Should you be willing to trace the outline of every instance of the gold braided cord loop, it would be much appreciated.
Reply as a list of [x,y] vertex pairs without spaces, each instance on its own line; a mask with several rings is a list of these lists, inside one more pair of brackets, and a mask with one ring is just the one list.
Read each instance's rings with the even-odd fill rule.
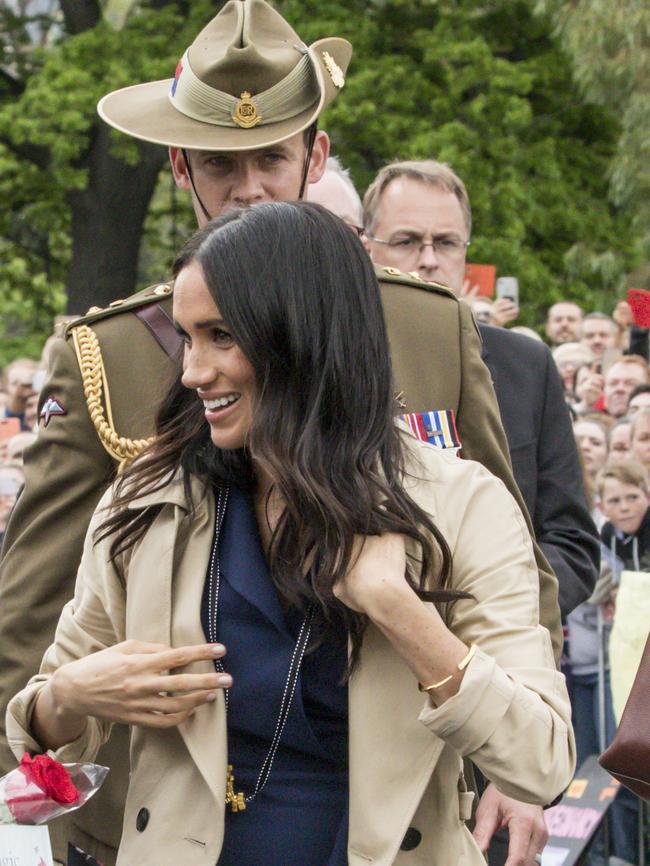
[[[146,447],[154,441],[153,437],[135,440],[119,436],[114,428],[110,404],[110,398],[103,360],[98,339],[93,330],[88,325],[80,325],[71,331],[81,373],[83,386],[88,412],[104,448],[116,460],[122,464],[131,461]],[[104,398],[107,412],[105,414],[102,398]]]

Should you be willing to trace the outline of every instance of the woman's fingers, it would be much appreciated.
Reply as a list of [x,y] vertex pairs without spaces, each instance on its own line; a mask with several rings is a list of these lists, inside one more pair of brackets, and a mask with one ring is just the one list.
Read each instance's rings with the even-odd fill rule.
[[213,673],[211,674],[182,674],[161,676],[146,682],[147,689],[151,692],[162,692],[178,694],[201,690],[228,688],[232,685],[232,677],[226,673]]
[[212,660],[223,657],[226,652],[225,647],[221,644],[200,644],[200,645],[180,647],[172,649],[166,648],[153,654],[145,660],[147,668],[162,671],[172,670],[199,661]]
[[217,689],[207,689],[180,695],[150,695],[132,703],[129,708],[129,712],[133,714],[149,713],[153,714],[174,715],[180,713],[189,713],[198,707],[216,700],[217,694]]

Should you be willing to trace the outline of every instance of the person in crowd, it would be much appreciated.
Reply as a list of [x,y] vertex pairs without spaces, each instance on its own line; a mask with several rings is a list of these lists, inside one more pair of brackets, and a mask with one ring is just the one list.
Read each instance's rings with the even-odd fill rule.
[[571,404],[573,411],[578,415],[597,413],[596,404],[602,407],[604,380],[601,361],[596,361],[591,365],[580,366],[575,375],[575,401]]
[[22,464],[24,452],[36,439],[36,434],[29,432],[21,432],[12,437],[7,444],[7,461]]
[[650,408],[650,383],[643,383],[634,387],[630,393],[626,415],[632,417],[641,409]]
[[[485,859],[457,812],[459,758],[466,753],[505,793],[543,804],[551,801],[571,779],[573,764],[570,712],[563,676],[555,668],[548,633],[537,625],[538,592],[532,548],[514,499],[482,466],[421,442],[394,423],[394,393],[379,285],[361,242],[340,219],[314,203],[273,203],[219,217],[197,233],[177,259],[173,317],[184,341],[183,374],[160,410],[157,439],[121,477],[91,522],[73,603],[66,607],[40,673],[10,704],[8,736],[14,751],[53,749],[77,758],[93,756],[114,720],[133,724],[133,771],[118,864],[169,866],[191,861],[199,839],[202,864],[258,863],[261,850],[265,866],[295,863],[347,866],[352,852],[364,859],[399,864],[411,859],[399,850],[410,827],[424,858],[480,865]],[[162,645],[170,620],[144,599],[171,594],[170,630],[188,643],[175,649]],[[174,535],[174,555],[161,562],[160,545]],[[445,618],[423,599],[439,604],[454,598]],[[146,801],[147,831],[139,817]]]
[[[597,481],[601,508],[606,520],[601,529],[603,566],[601,578],[596,589],[597,600],[605,606],[605,619],[609,610],[614,613],[616,594],[623,569],[650,571],[650,510],[647,503],[650,492],[646,467],[632,458],[616,464],[609,461],[599,474]],[[611,852],[627,863],[638,864],[638,823],[639,801],[628,791],[622,787],[612,808],[611,832],[612,836]],[[593,715],[591,725],[587,718],[573,714],[579,755],[584,749],[596,747],[594,751],[599,752],[599,738],[585,743],[585,738],[599,733],[593,729],[599,714]],[[608,675],[605,682],[606,716],[606,745],[612,741],[615,728]],[[606,656],[608,627],[605,623],[604,650]],[[592,708],[598,706],[593,695]]]
[[342,219],[352,228],[360,234],[363,226],[363,214],[362,203],[351,178],[349,171],[343,167],[339,159],[333,155],[327,159],[325,172],[317,182],[309,186],[307,193],[307,199],[321,204],[338,215]]
[[24,475],[20,463],[15,461],[6,461],[0,465],[0,545],[2,544],[8,520],[19,493],[24,483]]
[[608,433],[608,463],[613,465],[623,462],[629,459],[631,455],[631,427],[632,419],[626,416],[617,420],[612,426]]
[[[478,325],[483,342],[483,358],[490,369],[508,442],[516,480],[533,520],[536,537],[559,578],[561,610],[564,614],[590,595],[597,576],[598,558],[598,538],[585,504],[578,453],[572,445],[571,424],[562,393],[562,387],[552,358],[546,346],[500,328]],[[440,280],[458,293],[463,285],[466,249],[471,235],[471,204],[464,184],[449,166],[433,161],[396,162],[381,169],[370,185],[364,197],[364,221],[367,247],[375,263],[418,271],[424,278]]]
[[[571,425],[558,374],[547,346],[501,329],[479,324],[483,345],[482,358],[490,369],[507,438],[516,479],[533,521],[536,537],[558,577],[560,608],[563,615],[590,595],[596,580],[599,560],[597,532],[587,510],[577,450],[571,447]],[[463,182],[448,166],[434,161],[395,162],[381,169],[364,195],[364,228],[367,247],[375,263],[417,273],[423,278],[441,281],[460,294],[464,282],[465,256],[471,233],[471,204]],[[515,853],[499,835],[490,849],[490,860],[502,864]],[[536,826],[544,823],[540,811],[528,817]],[[490,847],[479,826],[479,838],[485,851]]]
[[568,342],[558,346],[552,351],[553,359],[558,369],[566,397],[571,402],[576,402],[575,392],[576,388],[576,376],[581,367],[593,365],[595,357],[591,350],[582,343]]
[[647,362],[639,355],[624,355],[613,361],[603,374],[593,370],[583,378],[577,378],[576,391],[580,402],[574,407],[579,413],[602,412],[617,419],[627,414],[628,404],[632,390],[638,385],[650,383],[650,370]]
[[580,330],[580,342],[588,348],[596,358],[602,359],[605,351],[618,348],[618,327],[612,318],[603,312],[591,312],[584,316]]
[[613,422],[606,416],[595,413],[590,415],[579,416],[573,426],[573,432],[582,458],[583,474],[583,481],[592,516],[599,527],[602,523],[602,515],[598,507],[595,482],[597,474],[607,461],[608,453],[608,434]]
[[546,335],[552,348],[568,342],[576,342],[580,340],[580,332],[583,316],[583,311],[579,305],[570,301],[561,301],[554,304],[548,309],[545,330]]
[[530,338],[539,342],[543,342],[541,336],[532,328],[525,326],[514,326],[510,329],[512,333],[517,333],[521,335],[526,336]]
[[631,451],[632,456],[642,464],[648,472],[650,469],[650,409],[639,409],[634,415],[632,419],[630,435]]
[[616,464],[609,461],[599,475],[599,490],[601,505],[606,521],[601,530],[605,558],[613,573],[613,582],[617,586],[622,570],[650,571],[650,510],[648,506],[649,489],[647,468],[635,458]]
[[635,324],[633,312],[628,300],[618,300],[614,310],[612,316],[618,328],[618,340],[617,344],[625,353],[638,355],[650,362],[649,329]]
[[635,355],[622,356],[606,371],[603,392],[603,408],[612,417],[622,417],[627,411],[629,398],[633,388],[642,383],[646,384],[650,383],[650,370],[645,359]]
[[478,324],[489,325],[494,324],[493,313],[494,304],[491,299],[485,296],[478,296],[468,300],[475,320]]
[[11,418],[19,418],[22,430],[29,430],[25,420],[25,413],[27,401],[34,393],[33,378],[38,366],[36,362],[28,358],[18,358],[6,367],[6,387],[7,399],[4,409],[4,417]]
[[38,430],[38,408],[39,394],[35,393],[26,399],[24,414],[24,425],[28,431],[36,433]]
[[[110,479],[144,449],[155,432],[154,412],[178,366],[180,340],[171,323],[173,286],[165,282],[88,314],[70,325],[49,345],[49,374],[40,394],[38,439],[25,455],[26,484],[7,527],[0,573],[0,773],[16,765],[3,731],[6,704],[35,670],[52,636],[62,607],[71,596],[88,522]],[[329,151],[329,137],[317,127],[318,116],[344,88],[351,47],[344,39],[328,38],[307,46],[285,20],[263,0],[230,0],[199,34],[178,65],[173,79],[128,87],[105,96],[97,107],[102,118],[122,132],[169,148],[171,168],[177,186],[188,193],[199,225],[228,209],[276,200],[296,200],[322,175]],[[433,286],[390,268],[378,268],[400,404],[406,413],[453,412],[464,456],[480,461],[500,478],[525,509],[513,478],[489,373],[480,358],[480,342],[468,308],[443,286]],[[113,866],[120,834],[128,774],[126,729],[118,724],[97,758],[112,769],[101,791],[85,807],[51,828],[55,853],[63,861],[69,842],[108,866]],[[489,837],[499,822],[512,825],[513,857],[525,860],[537,837],[509,799],[491,784],[481,799],[482,835]],[[557,661],[563,645],[555,579],[540,549],[535,546],[540,584],[540,620],[550,631]]]

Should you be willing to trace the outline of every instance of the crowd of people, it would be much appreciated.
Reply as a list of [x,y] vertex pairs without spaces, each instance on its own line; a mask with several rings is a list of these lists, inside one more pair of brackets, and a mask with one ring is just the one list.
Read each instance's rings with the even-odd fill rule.
[[[5,541],[0,569],[0,701],[0,756],[6,764],[22,752],[51,749],[64,759],[98,757],[112,768],[105,791],[52,833],[56,856],[72,863],[344,866],[352,858],[399,864],[417,847],[432,862],[497,863],[539,864],[547,836],[542,809],[562,795],[575,766],[614,735],[610,698],[605,731],[599,729],[593,697],[599,675],[609,689],[597,642],[614,613],[621,569],[645,570],[650,441],[650,385],[646,332],[633,326],[629,306],[620,301],[611,317],[564,300],[549,309],[544,335],[517,326],[518,301],[480,297],[465,276],[473,222],[469,194],[451,167],[432,160],[391,163],[380,170],[361,199],[315,120],[343,87],[351,46],[337,38],[308,46],[264,0],[226,3],[184,55],[172,82],[153,82],[109,94],[98,106],[101,117],[122,132],[169,147],[175,184],[190,193],[199,228],[177,257],[171,282],[83,318],[48,344],[46,362],[18,358],[4,372],[1,476]],[[618,796],[611,850],[631,865],[638,863],[636,801]],[[478,776],[473,817],[463,758]],[[589,864],[601,866],[607,853],[597,840]]]

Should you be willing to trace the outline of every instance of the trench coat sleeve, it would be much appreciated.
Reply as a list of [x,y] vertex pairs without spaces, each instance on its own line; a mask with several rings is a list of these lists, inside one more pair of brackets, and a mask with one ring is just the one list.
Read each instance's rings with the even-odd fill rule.
[[[457,427],[462,447],[462,456],[480,463],[502,480],[524,515],[530,537],[535,538],[533,526],[525,504],[514,478],[505,433],[502,425],[495,394],[488,369],[481,358],[481,341],[469,306],[459,300],[461,365],[462,373],[461,389],[457,418]],[[539,577],[540,621],[548,630],[551,637],[555,659],[558,665],[562,653],[563,635],[558,600],[558,581],[541,548],[534,542],[534,551]]]
[[[108,558],[109,539],[94,545],[93,532],[103,519],[101,506],[108,500],[109,492],[100,503],[88,530],[76,582],[74,598],[65,605],[61,613],[53,642],[44,654],[39,673],[32,677],[29,682],[9,703],[6,718],[7,742],[18,760],[25,750],[42,753],[43,749],[31,732],[31,719],[38,693],[58,668],[67,663],[114,645],[124,639],[126,596],[125,587]],[[59,748],[55,753],[57,759],[64,762],[93,761],[100,747],[108,740],[112,724],[89,716],[87,727],[78,739]]]
[[564,676],[556,670],[548,632],[538,621],[537,571],[525,519],[503,484],[478,464],[447,460],[441,488],[445,491],[443,525],[453,556],[452,588],[471,593],[473,597],[448,604],[447,623],[452,632],[469,646],[475,642],[480,650],[468,666],[457,694],[436,709],[429,698],[420,719],[436,734],[475,764],[506,795],[525,802],[548,804],[568,785],[575,765],[575,746],[570,722],[571,712]]
[[14,767],[16,762],[6,743],[4,721],[8,702],[38,669],[44,652],[51,641],[61,611],[73,594],[74,580],[82,553],[84,537],[92,514],[114,471],[113,461],[102,446],[87,411],[77,359],[71,344],[63,339],[53,341],[49,373],[40,398],[40,404],[53,394],[68,414],[52,417],[46,427],[41,423],[37,440],[25,454],[26,483],[9,521],[0,564],[0,775]]

